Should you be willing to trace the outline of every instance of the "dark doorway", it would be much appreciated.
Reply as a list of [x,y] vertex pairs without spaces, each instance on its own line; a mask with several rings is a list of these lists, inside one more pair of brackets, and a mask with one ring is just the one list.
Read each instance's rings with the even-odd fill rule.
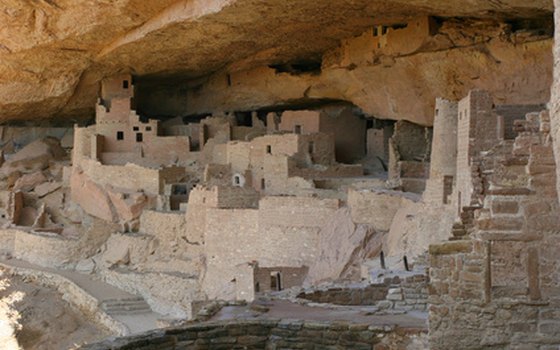
[[271,275],[271,284],[270,286],[272,291],[281,291],[282,289],[282,285],[281,276],[280,272],[272,272]]

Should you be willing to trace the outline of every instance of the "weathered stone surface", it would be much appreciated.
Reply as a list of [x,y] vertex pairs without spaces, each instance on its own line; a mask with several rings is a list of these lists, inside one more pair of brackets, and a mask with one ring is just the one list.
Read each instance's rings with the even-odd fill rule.
[[62,184],[61,182],[48,182],[39,185],[35,187],[34,191],[39,197],[43,197],[61,188]]
[[13,187],[13,191],[18,191],[18,190],[26,192],[30,191],[34,189],[38,186],[45,183],[47,179],[43,173],[44,172],[35,172],[37,173],[28,174],[24,175],[17,180]]
[[[397,1],[358,1],[351,4],[343,1],[318,2],[300,1],[292,3],[276,0],[264,3],[245,0],[183,1],[159,0],[146,3],[122,0],[93,6],[85,0],[32,3],[3,0],[0,21],[5,24],[0,32],[0,104],[1,120],[34,118],[91,116],[99,80],[126,67],[138,75],[174,74],[186,77],[196,77],[206,74],[235,61],[242,67],[290,62],[304,57],[313,58],[338,44],[340,39],[359,34],[368,26],[384,23],[400,23],[411,15],[427,14],[440,16],[489,17],[501,12],[514,17],[550,12],[552,8],[550,1],[541,0],[529,2],[510,0],[497,3],[477,0],[466,6],[461,1],[409,1],[405,5]],[[383,77],[378,79],[384,85],[399,76],[416,81],[439,79],[448,91],[462,86],[464,81],[484,81],[490,85],[496,76],[469,75],[462,77],[436,74],[436,71],[416,70],[419,63],[403,65],[399,73],[386,71],[392,78]],[[504,62],[504,50],[502,46],[489,55],[472,51],[470,67]],[[524,49],[519,66],[530,64],[533,69],[543,66],[535,62]],[[363,105],[368,94],[361,95],[348,91],[351,100]],[[393,99],[402,94],[399,83],[389,90]],[[425,72],[421,75],[411,73],[410,69]],[[337,79],[338,72],[334,72],[328,80]],[[463,66],[457,62],[450,71]]]
[[429,250],[430,254],[437,255],[443,255],[461,253],[468,253],[472,251],[473,247],[472,242],[468,241],[461,241],[457,242],[448,242],[436,245],[430,246]]
[[15,172],[28,173],[32,173],[47,168],[51,160],[61,160],[67,153],[61,148],[59,140],[51,137],[48,137],[29,144],[19,151],[4,163],[0,169],[0,173],[7,177]]

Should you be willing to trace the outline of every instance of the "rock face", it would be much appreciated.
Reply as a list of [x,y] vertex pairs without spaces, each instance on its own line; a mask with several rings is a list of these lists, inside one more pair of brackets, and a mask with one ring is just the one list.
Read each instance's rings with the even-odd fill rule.
[[310,267],[305,284],[316,284],[329,279],[338,278],[355,278],[359,273],[355,268],[364,257],[373,256],[377,254],[381,249],[381,234],[376,234],[373,229],[364,225],[356,225],[352,220],[350,208],[341,208],[336,212],[325,226],[320,232],[319,255],[316,261]]
[[237,69],[269,64],[279,64],[299,60],[316,60],[324,52],[337,46],[341,39],[357,35],[374,24],[391,24],[404,22],[411,16],[421,15],[475,17],[494,17],[498,14],[511,18],[549,14],[552,10],[552,1],[544,0],[531,1],[511,0],[496,2],[474,0],[467,6],[461,1],[387,1],[375,0],[312,2],[299,0],[294,2],[281,1],[227,0],[197,1],[158,0],[147,2],[136,0],[122,0],[92,4],[85,0],[62,0],[39,2],[25,2],[10,0],[0,0],[0,22],[4,24],[0,30],[0,120],[58,118],[67,121],[92,117],[99,79],[121,71],[127,71],[142,76],[162,75],[189,78],[206,75],[228,64],[239,61]]
[[288,71],[285,67],[265,66],[235,72],[239,65],[235,64],[206,78],[198,80],[188,92],[188,113],[193,114],[211,113],[218,110],[229,111],[259,109],[281,105],[291,106],[327,99],[349,101],[366,113],[382,119],[403,119],[424,125],[432,125],[435,97],[443,97],[450,100],[458,100],[473,88],[480,88],[490,91],[498,104],[540,104],[548,102],[552,73],[551,37],[534,32],[517,31],[510,25],[492,20],[447,20],[440,23],[433,23],[432,33],[426,29],[421,44],[412,45],[409,41],[414,39],[415,32],[403,30],[401,36],[387,37],[386,47],[376,48],[379,43],[369,29],[358,37],[345,40],[339,46],[323,54],[321,68],[314,71]]

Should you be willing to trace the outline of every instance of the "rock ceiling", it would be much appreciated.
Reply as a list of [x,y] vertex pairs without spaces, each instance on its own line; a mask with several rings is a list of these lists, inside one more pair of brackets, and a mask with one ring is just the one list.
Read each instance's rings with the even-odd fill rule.
[[242,61],[247,65],[282,63],[298,59],[319,58],[322,53],[338,44],[341,39],[356,35],[372,24],[398,23],[418,14],[426,14],[445,17],[529,17],[553,12],[552,0],[338,0],[320,1],[298,0],[62,0],[0,0],[0,121],[27,120],[37,121],[49,119],[73,121],[91,117],[100,79],[118,72],[130,72],[139,76],[161,76],[194,78],[206,75],[236,61]]

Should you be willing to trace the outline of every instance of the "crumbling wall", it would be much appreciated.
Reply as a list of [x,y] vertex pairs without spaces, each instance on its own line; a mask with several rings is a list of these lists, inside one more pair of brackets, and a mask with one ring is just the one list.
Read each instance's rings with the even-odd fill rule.
[[[483,178],[489,184],[482,206],[474,213],[472,234],[455,238],[455,241],[430,246],[430,258],[432,286],[430,293],[430,340],[432,349],[464,348],[471,349],[486,347],[501,349],[518,347],[539,348],[556,347],[560,345],[558,322],[555,316],[558,312],[558,279],[551,277],[560,274],[559,258],[552,253],[560,243],[557,233],[560,229],[558,196],[554,189],[556,181],[556,169],[549,134],[550,126],[547,113],[529,114],[524,121],[516,122],[516,128],[520,132],[514,143],[502,142],[499,147],[509,146],[510,152],[503,161],[496,162],[493,171],[484,171]],[[491,151],[483,159],[494,157]]]
[[405,121],[398,121],[395,125],[394,133],[391,139],[394,146],[399,155],[398,160],[411,161],[426,161],[430,159],[431,145],[431,131],[424,127]]
[[458,123],[457,164],[457,185],[454,194],[454,202],[458,203],[459,208],[470,205],[479,200],[473,196],[474,188],[472,171],[475,164],[473,164],[473,157],[477,157],[480,151],[490,150],[498,141],[498,119],[493,110],[493,102],[492,98],[488,92],[480,90],[473,90],[464,98],[459,102],[458,107],[459,119]]
[[427,172],[429,164],[431,147],[432,133],[431,129],[408,122],[404,121],[398,121],[395,125],[393,136],[389,140],[389,151],[388,180],[391,187],[401,189],[406,192],[422,193],[425,188],[425,181],[428,176]]
[[334,285],[326,289],[318,287],[301,293],[296,297],[318,303],[326,303],[338,305],[375,305],[381,310],[388,310],[409,311],[416,310],[423,311],[427,309],[428,289],[429,279],[427,275],[423,274],[411,274],[402,278],[397,276],[384,278],[382,282],[368,284]]

